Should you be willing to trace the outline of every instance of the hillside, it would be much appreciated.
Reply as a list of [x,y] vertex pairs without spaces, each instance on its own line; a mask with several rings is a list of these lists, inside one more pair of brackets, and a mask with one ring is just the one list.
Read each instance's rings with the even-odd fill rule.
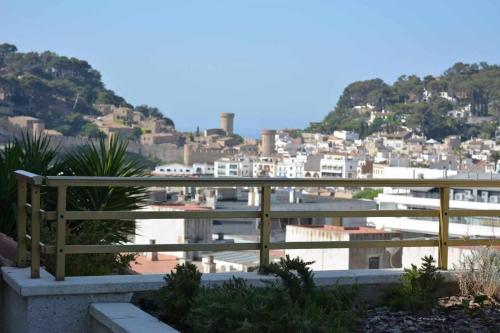
[[497,121],[500,111],[500,66],[485,63],[475,64],[457,63],[437,77],[429,75],[423,78],[413,75],[404,75],[391,85],[380,79],[353,82],[345,88],[334,109],[320,123],[312,123],[307,130],[328,133],[341,129],[358,131],[363,137],[383,129],[390,131],[400,125],[404,125],[431,138],[439,140],[448,135],[459,134],[465,139],[474,136],[491,137],[495,135]]
[[[92,106],[96,104],[109,104],[132,107],[124,98],[119,96],[105,86],[98,71],[92,68],[90,64],[83,60],[61,56],[49,51],[39,53],[35,52],[19,53],[16,46],[11,44],[0,44],[0,106],[6,106],[11,109],[14,115],[26,115],[42,119],[45,123],[47,128],[55,129],[66,135],[74,135],[81,134],[82,130],[88,122],[85,116],[98,116],[98,111]],[[173,122],[161,114],[158,109],[146,106],[141,106],[135,109],[150,117],[165,118],[173,127]]]

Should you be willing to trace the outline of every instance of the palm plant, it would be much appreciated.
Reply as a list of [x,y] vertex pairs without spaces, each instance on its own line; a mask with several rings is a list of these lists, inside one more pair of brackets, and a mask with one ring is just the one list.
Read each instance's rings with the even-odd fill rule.
[[[62,173],[67,176],[104,176],[123,177],[144,176],[144,169],[137,159],[130,159],[126,153],[127,144],[114,136],[108,141],[102,136],[96,143],[92,141],[67,154],[63,161]],[[107,211],[112,210],[134,210],[140,208],[146,196],[145,188],[133,187],[69,187],[68,192],[67,209],[72,210]],[[135,233],[135,220],[106,220],[104,221],[68,221],[67,226],[68,243],[98,245],[126,243]],[[92,255],[78,255],[70,256],[67,267],[67,275],[89,275],[108,274],[119,268],[127,267],[135,255],[109,254],[94,254]]]
[[17,191],[16,177],[14,171],[19,170],[23,170],[43,175],[56,175],[60,170],[60,164],[57,159],[58,148],[52,146],[50,141],[47,137],[41,136],[33,136],[27,133],[23,133],[21,137],[15,139],[6,145],[0,153],[0,232],[12,237],[16,238],[16,224],[15,215]]

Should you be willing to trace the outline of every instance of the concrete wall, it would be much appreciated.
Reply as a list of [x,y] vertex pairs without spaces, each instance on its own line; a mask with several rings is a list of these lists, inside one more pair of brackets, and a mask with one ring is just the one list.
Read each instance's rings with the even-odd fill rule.
[[[413,264],[419,266],[421,262],[421,258],[425,256],[432,255],[437,263],[438,257],[438,247],[413,247],[409,248],[403,248],[402,264],[404,268],[408,268]],[[470,254],[473,248],[470,247],[448,247],[448,268],[453,269],[459,262],[463,257]]]
[[[151,239],[155,240],[157,244],[178,244],[199,242],[200,243],[212,243],[212,219],[146,219],[144,220],[136,220],[136,229],[135,244],[148,244]],[[149,211],[174,211],[175,209],[159,206],[151,206],[146,208]],[[181,258],[185,258],[185,252],[164,252]],[[196,252],[191,252],[187,254],[189,258],[200,255]]]
[[[310,267],[314,270],[325,270],[329,269],[336,270],[345,270],[349,269],[349,249],[292,249],[286,250],[286,254],[293,258],[295,257],[299,257],[305,261],[315,261]],[[286,228],[286,242],[300,242],[323,241],[348,241],[348,234],[332,233],[325,233],[322,229],[310,228],[306,228],[298,226],[288,225]]]
[[[380,268],[400,268],[402,263],[402,253],[401,249],[389,250],[381,248],[365,249],[294,249],[286,250],[286,254],[290,255],[290,257],[299,257],[306,261],[315,261],[310,267],[314,270],[369,269],[369,258],[378,257]],[[322,228],[313,228],[290,225],[286,226],[286,242],[334,241],[365,240],[390,240],[396,237],[401,237],[400,233],[373,233],[353,234],[337,232]]]

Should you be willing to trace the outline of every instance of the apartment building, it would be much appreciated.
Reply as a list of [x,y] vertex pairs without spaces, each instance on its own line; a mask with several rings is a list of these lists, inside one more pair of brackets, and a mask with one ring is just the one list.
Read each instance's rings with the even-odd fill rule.
[[249,158],[245,157],[239,157],[235,158],[223,158],[215,161],[214,166],[214,173],[215,177],[252,177],[252,162]]
[[358,159],[353,157],[343,155],[331,154],[327,154],[320,160],[320,173],[322,178],[344,178],[351,179],[356,178],[358,162]]

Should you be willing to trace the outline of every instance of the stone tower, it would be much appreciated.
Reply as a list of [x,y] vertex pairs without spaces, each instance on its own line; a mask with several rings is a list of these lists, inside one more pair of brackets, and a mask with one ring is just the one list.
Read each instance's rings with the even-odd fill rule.
[[232,135],[233,133],[233,125],[235,113],[221,113],[220,116],[220,128],[225,131],[228,136]]
[[266,156],[270,156],[274,154],[275,152],[275,140],[276,130],[264,129],[266,130],[262,130],[261,135],[261,142],[260,149],[261,155]]

